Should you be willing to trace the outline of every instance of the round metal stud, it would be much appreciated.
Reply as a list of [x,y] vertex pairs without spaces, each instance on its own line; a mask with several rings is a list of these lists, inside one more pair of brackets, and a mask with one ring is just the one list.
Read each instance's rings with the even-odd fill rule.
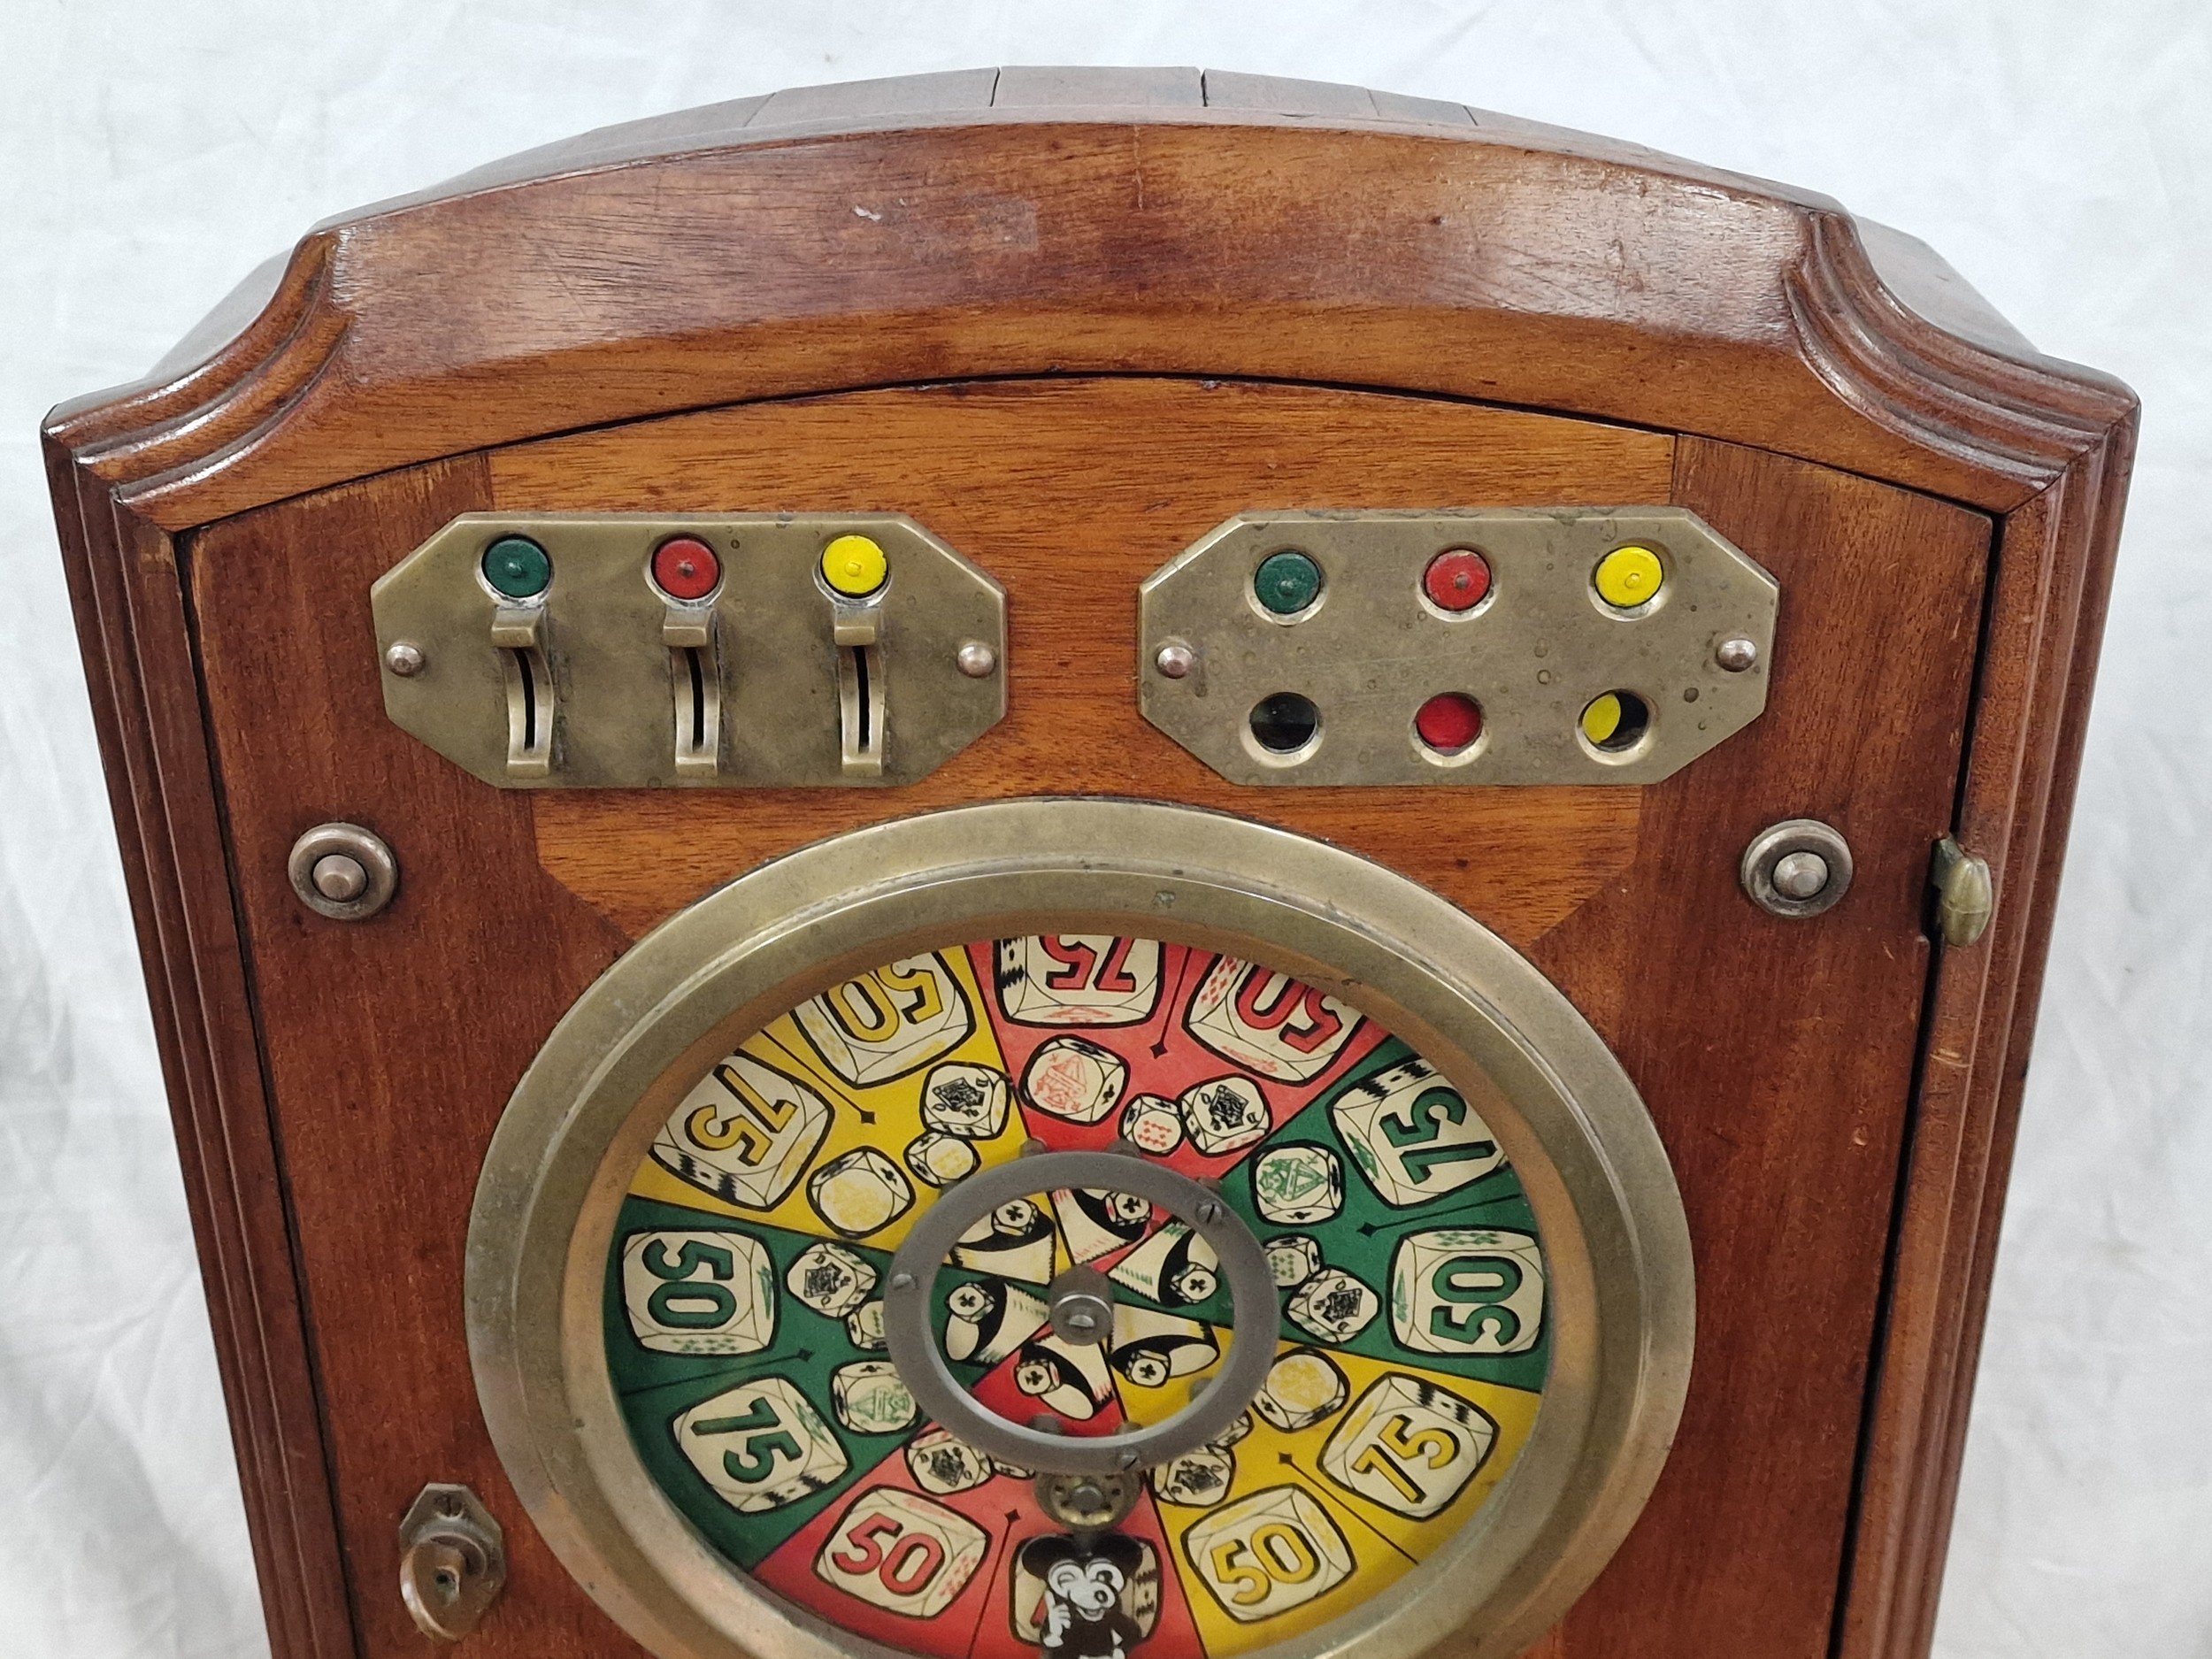
[[1046,1293],[1053,1333],[1063,1340],[1081,1344],[1097,1344],[1110,1336],[1113,1317],[1114,1300],[1111,1280],[1095,1269],[1079,1265],[1069,1268],[1054,1280]]
[[979,641],[968,641],[959,647],[956,654],[956,664],[962,674],[972,679],[987,679],[995,672],[998,663],[997,653],[990,645]]
[[1715,649],[1715,661],[1724,670],[1733,674],[1746,672],[1756,665],[1760,657],[1757,644],[1748,638],[1738,636],[1722,640]]
[[1158,672],[1164,678],[1179,680],[1188,676],[1196,664],[1196,654],[1189,645],[1179,641],[1172,641],[1162,645],[1156,654],[1155,665]]
[[388,904],[396,891],[399,867],[389,846],[371,831],[351,823],[330,822],[309,829],[296,841],[288,857],[288,874],[296,895],[306,907],[332,920],[358,921],[376,914]]
[[1061,1525],[1077,1532],[1105,1531],[1117,1525],[1133,1511],[1143,1491],[1141,1477],[1128,1472],[1087,1475],[1041,1474],[1034,1486],[1039,1507]]
[[1774,825],[1754,837],[1742,856],[1739,876],[1745,892],[1759,908],[1781,918],[1801,918],[1823,913],[1841,900],[1852,882],[1853,863],[1849,847],[1839,831],[1817,819],[1790,819]]
[[393,643],[385,652],[384,662],[388,672],[400,678],[411,678],[420,673],[426,664],[426,657],[419,646],[410,641],[399,641]]

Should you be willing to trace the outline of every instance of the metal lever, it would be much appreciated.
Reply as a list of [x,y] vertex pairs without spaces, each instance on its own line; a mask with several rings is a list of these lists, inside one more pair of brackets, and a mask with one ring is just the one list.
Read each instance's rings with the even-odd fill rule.
[[543,641],[544,607],[502,605],[495,611],[490,630],[490,643],[502,653],[508,711],[507,773],[516,779],[549,776],[556,698]]
[[411,1506],[401,1525],[400,1589],[403,1601],[419,1630],[436,1640],[457,1642],[471,1632],[503,1589],[506,1571],[502,1529],[468,1486],[434,1483],[426,1486]]
[[669,653],[674,730],[673,768],[679,778],[714,778],[720,771],[722,687],[713,611],[689,605],[669,604],[663,618],[662,640]]
[[880,776],[884,769],[886,700],[881,649],[885,622],[879,596],[859,602],[837,601],[833,607],[833,641],[837,651],[841,770],[845,776]]

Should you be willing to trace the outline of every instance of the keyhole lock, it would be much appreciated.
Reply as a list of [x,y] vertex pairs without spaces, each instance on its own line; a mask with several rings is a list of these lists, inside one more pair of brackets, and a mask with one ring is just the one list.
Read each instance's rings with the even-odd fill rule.
[[468,1486],[435,1483],[426,1486],[411,1506],[399,1529],[402,1548],[400,1586],[403,1599],[419,1630],[436,1640],[457,1642],[470,1633],[503,1589],[506,1571],[502,1529]]

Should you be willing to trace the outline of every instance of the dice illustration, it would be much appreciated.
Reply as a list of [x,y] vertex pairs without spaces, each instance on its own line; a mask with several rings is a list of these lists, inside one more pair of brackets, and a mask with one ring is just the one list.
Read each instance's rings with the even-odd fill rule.
[[1051,1215],[1036,1202],[1025,1198],[1007,1201],[964,1231],[951,1253],[951,1259],[959,1265],[1043,1285],[1053,1278],[1055,1266],[1055,1231]]
[[1315,1274],[1295,1291],[1285,1310],[1291,1322],[1315,1340],[1338,1345],[1350,1340],[1374,1320],[1381,1310],[1381,1300],[1375,1291],[1347,1272],[1331,1267]]
[[1380,1071],[1345,1089],[1330,1106],[1333,1123],[1362,1171],[1384,1202],[1398,1208],[1425,1202],[1481,1178],[1506,1162],[1486,1124],[1458,1092],[1425,1061],[1415,1057]]
[[922,1085],[920,1110],[924,1123],[933,1131],[972,1140],[991,1140],[1004,1133],[1010,1111],[1010,1084],[1005,1073],[993,1067],[964,1062],[947,1062],[930,1070]]
[[621,1271],[626,1311],[634,1334],[643,1348],[666,1353],[736,1355],[760,1350],[772,1340],[778,1317],[773,1265],[758,1240],[736,1231],[657,1232],[633,1234],[623,1245]]
[[1423,1379],[1393,1372],[1371,1384],[1333,1432],[1320,1455],[1321,1469],[1335,1483],[1409,1519],[1426,1519],[1446,1508],[1457,1497],[1486,1458],[1498,1433],[1494,1422],[1475,1404]]
[[913,1205],[915,1194],[911,1182],[894,1162],[872,1147],[862,1147],[847,1153],[818,1168],[808,1179],[807,1193],[810,1205],[819,1218],[842,1235],[856,1238],[876,1232],[904,1214]]
[[1243,1076],[1231,1074],[1195,1085],[1179,1098],[1178,1107],[1186,1133],[1198,1151],[1209,1156],[1224,1156],[1256,1143],[1267,1133],[1271,1121],[1266,1102],[1257,1085]]
[[846,1317],[847,1338],[856,1348],[869,1351],[882,1351],[887,1347],[882,1301],[879,1299],[864,1303]]
[[849,980],[796,1007],[793,1016],[810,1043],[837,1076],[855,1087],[871,1087],[910,1074],[959,1048],[975,1031],[975,1010],[950,964],[939,955],[906,958]]
[[1087,1263],[1119,1248],[1141,1237],[1151,1218],[1151,1203],[1138,1195],[1105,1189],[1056,1189],[1052,1194],[1053,1208],[1059,1220],[1061,1233],[1077,1263]]
[[1232,1062],[1275,1081],[1308,1082],[1327,1071],[1356,1031],[1361,1017],[1334,999],[1267,967],[1228,957],[1217,958],[1192,997],[1185,1018],[1187,1029],[1202,1044]]
[[1161,985],[1161,945],[1156,940],[1086,935],[1059,935],[1001,940],[995,946],[995,968],[1001,1004],[1009,1018],[1025,1025],[1110,1026],[1140,1024],[1149,1018],[1158,1004]]
[[813,1571],[824,1583],[894,1614],[924,1620],[942,1612],[964,1590],[988,1554],[988,1535],[972,1521],[933,1499],[887,1486],[864,1491],[841,1516],[816,1556]]
[[1317,1271],[1323,1263],[1319,1242],[1306,1235],[1290,1234],[1266,1240],[1263,1249],[1274,1285],[1279,1289],[1298,1286]]
[[750,1514],[781,1507],[832,1485],[846,1472],[849,1463],[838,1438],[797,1387],[781,1379],[765,1378],[739,1385],[682,1412],[669,1426],[679,1448],[710,1487],[734,1509]]
[[1151,1469],[1150,1479],[1154,1494],[1162,1502],[1191,1508],[1210,1508],[1225,1499],[1234,1478],[1236,1464],[1233,1452],[1223,1448],[1206,1447],[1171,1459]]
[[831,1241],[813,1243],[795,1258],[785,1276],[786,1289],[804,1306],[827,1318],[843,1318],[857,1310],[874,1290],[878,1277],[876,1267],[856,1253]]
[[908,1144],[902,1159],[916,1177],[933,1187],[945,1187],[966,1178],[979,1167],[980,1159],[974,1145],[969,1140],[931,1130]]
[[1260,1392],[1254,1397],[1253,1409],[1276,1428],[1294,1434],[1319,1423],[1340,1409],[1349,1393],[1343,1373],[1328,1357],[1311,1349],[1298,1349],[1275,1361]]
[[1246,1624],[1270,1618],[1321,1596],[1352,1575],[1356,1563],[1348,1540],[1322,1505],[1302,1487],[1286,1485],[1264,1489],[1208,1513],[1185,1533],[1181,1546],[1197,1576],[1230,1617]]
[[1340,1161],[1330,1148],[1312,1143],[1293,1143],[1268,1148],[1254,1163],[1251,1179],[1255,1203],[1263,1219],[1281,1224],[1303,1225],[1332,1219],[1342,1210],[1343,1176]]
[[1139,1388],[1160,1388],[1174,1378],[1205,1370],[1219,1357],[1220,1348],[1211,1331],[1200,1322],[1133,1306],[1118,1306],[1114,1312],[1110,1358],[1110,1366]]
[[1156,1233],[1110,1270],[1108,1278],[1152,1300],[1173,1308],[1204,1302],[1214,1294],[1219,1285],[1219,1259],[1212,1246],[1181,1222],[1170,1222]]
[[857,1361],[838,1367],[831,1375],[832,1404],[840,1424],[857,1433],[878,1434],[896,1432],[910,1425],[917,1417],[917,1405],[894,1364],[887,1361]]
[[680,1179],[735,1206],[772,1210],[788,1194],[823,1142],[832,1124],[833,1107],[816,1088],[741,1051],[716,1064],[674,1110],[649,1149],[655,1161]]
[[1175,1103],[1156,1094],[1141,1094],[1133,1097],[1124,1109],[1120,1126],[1121,1136],[1145,1153],[1159,1157],[1173,1151],[1185,1137],[1182,1118]]
[[1021,1079],[1022,1099],[1036,1110],[1076,1124],[1100,1122],[1117,1106],[1127,1081],[1127,1063],[1114,1052],[1079,1037],[1062,1036],[1048,1040],[1033,1053]]
[[1513,1354],[1529,1350],[1540,1340],[1546,1280],[1539,1240],[1527,1233],[1508,1230],[1446,1229],[1411,1234],[1402,1240],[1392,1256],[1390,1314],[1393,1335],[1402,1347],[1420,1352],[1446,1355]]
[[945,1353],[955,1362],[981,1365],[995,1364],[1018,1350],[1048,1318],[1049,1308],[1043,1299],[1015,1285],[1002,1281],[973,1281],[956,1286],[947,1298],[948,1317],[944,1334]]
[[904,1452],[908,1466],[917,1484],[928,1493],[942,1495],[972,1489],[992,1479],[997,1471],[989,1456],[941,1428],[932,1428],[916,1438]]

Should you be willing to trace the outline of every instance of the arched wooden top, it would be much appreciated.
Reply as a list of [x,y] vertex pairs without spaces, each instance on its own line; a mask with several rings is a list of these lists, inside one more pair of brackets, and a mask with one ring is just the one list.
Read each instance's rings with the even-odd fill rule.
[[1004,69],[802,89],[606,129],[324,224],[227,303],[150,380],[57,409],[48,434],[130,512],[171,532],[333,483],[442,456],[689,408],[909,381],[1064,373],[1204,375],[1390,387],[1696,434],[1798,456],[2004,511],[2037,494],[2130,414],[2132,396],[2108,378],[2040,357],[1925,249],[1812,196],[1606,142],[1425,99],[1213,72]]

